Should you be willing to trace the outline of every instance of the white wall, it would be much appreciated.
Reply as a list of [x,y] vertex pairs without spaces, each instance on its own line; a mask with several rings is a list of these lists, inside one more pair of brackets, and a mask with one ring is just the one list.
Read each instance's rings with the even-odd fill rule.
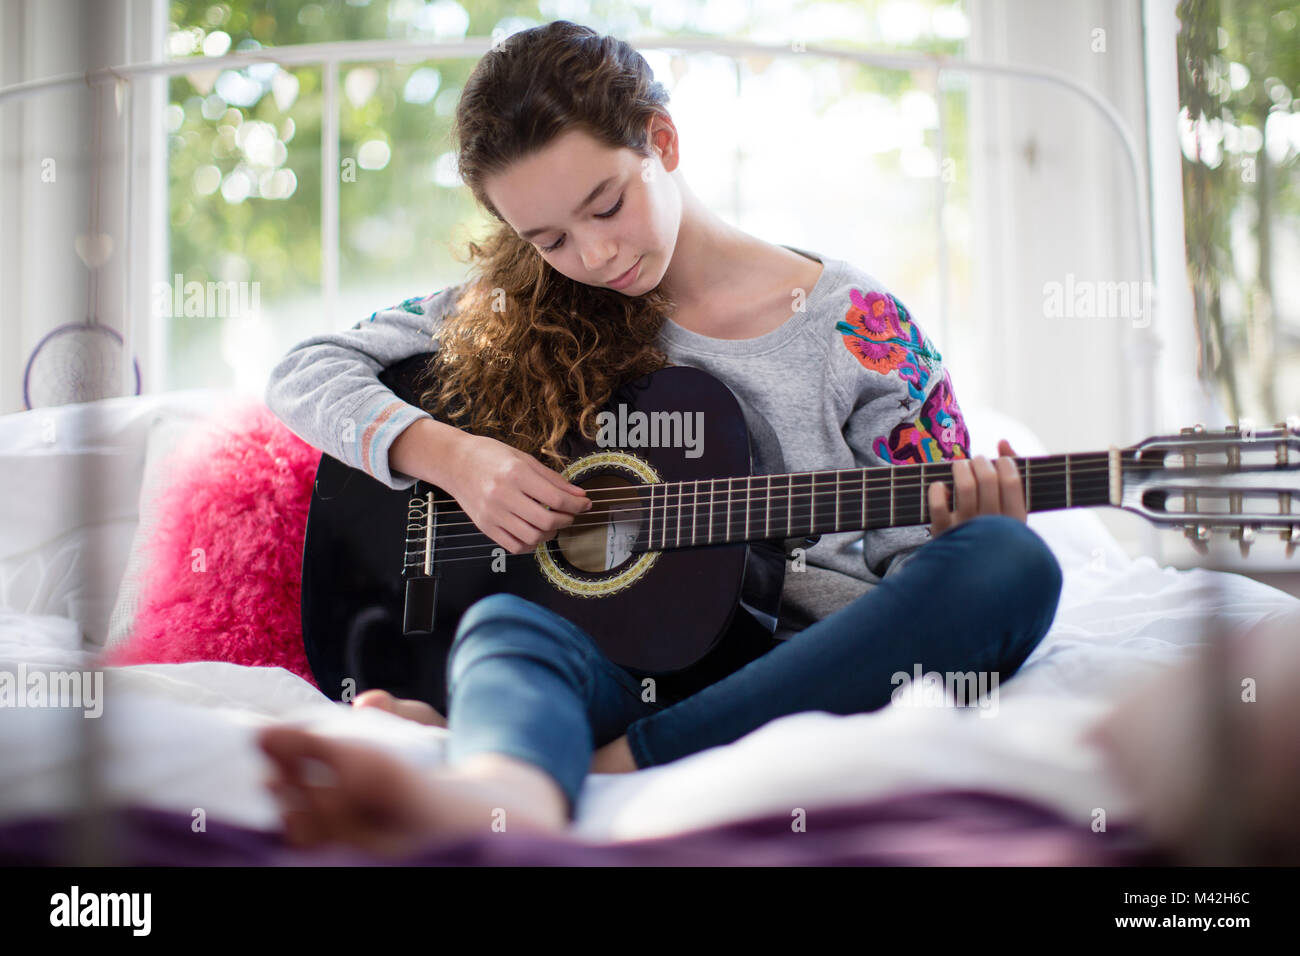
[[[1177,141],[1174,132],[1177,110],[1173,0],[1150,0],[1153,35],[1144,32],[1143,5],[1129,0],[1077,0],[1065,4],[1024,0],[971,0],[972,58],[1034,66],[1065,73],[1110,103],[1121,116],[1141,152],[1142,191],[1135,195],[1119,138],[1096,110],[1060,87],[1020,80],[973,78],[970,122],[977,315],[959,349],[977,358],[994,405],[1028,422],[1053,453],[1122,447],[1196,421],[1224,425],[1193,383],[1194,360],[1187,359],[1193,319],[1186,303]],[[1150,309],[1124,317],[1048,317],[1043,288],[1050,282],[1139,282],[1143,279],[1135,214],[1148,202],[1146,191],[1152,161],[1162,180],[1156,221],[1160,291]],[[1157,552],[1167,532],[1157,536],[1144,519],[1110,508],[1097,513],[1133,552]],[[1163,57],[1150,84],[1159,92],[1157,153],[1148,156],[1146,47],[1151,46]],[[1147,347],[1161,378],[1142,372]]]

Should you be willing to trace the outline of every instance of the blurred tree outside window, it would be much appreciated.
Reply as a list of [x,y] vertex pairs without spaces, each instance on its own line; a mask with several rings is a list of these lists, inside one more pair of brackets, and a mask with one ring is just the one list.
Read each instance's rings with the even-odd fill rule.
[[[164,117],[169,145],[169,285],[237,283],[257,289],[244,310],[168,309],[165,388],[232,386],[258,390],[271,366],[295,343],[313,334],[348,327],[375,311],[463,279],[463,243],[489,223],[457,176],[451,137],[455,106],[476,58],[340,64],[339,73],[339,176],[339,299],[331,326],[324,316],[321,292],[323,68],[261,64],[238,70],[204,70],[203,59],[235,51],[344,40],[404,39],[434,41],[508,33],[563,17],[618,36],[681,35],[792,45],[795,41],[964,55],[968,25],[962,4],[935,0],[822,0],[765,6],[707,0],[569,0],[460,2],[456,0],[171,0],[168,56],[194,59],[194,71],[173,78]],[[937,311],[936,186],[944,179],[950,311],[962,315],[969,296],[969,176],[943,173],[966,169],[966,87],[960,76],[935,90],[932,73],[872,69],[822,58],[742,58],[648,50],[642,53],[670,93],[669,109],[685,143],[684,173],[702,200],[741,228],[770,241],[846,255],[895,286],[927,290],[908,304],[919,317]],[[909,229],[860,229],[862,216],[881,223],[909,223]]]
[[1187,255],[1199,345],[1199,374],[1213,382],[1233,420],[1244,418],[1264,428],[1300,411],[1300,290],[1293,278],[1300,274],[1300,99],[1300,3],[1271,0],[1181,0],[1177,9],[1181,27],[1178,39],[1180,119]]

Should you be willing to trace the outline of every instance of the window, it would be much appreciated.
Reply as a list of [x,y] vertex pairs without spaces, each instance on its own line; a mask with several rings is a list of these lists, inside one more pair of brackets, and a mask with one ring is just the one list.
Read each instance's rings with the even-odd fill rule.
[[1199,372],[1214,382],[1230,415],[1266,428],[1300,410],[1300,289],[1283,277],[1300,274],[1300,114],[1300,4],[1246,0],[1183,0],[1177,9],[1182,28],[1178,38],[1180,111],[1187,255],[1199,344]]
[[[239,70],[204,71],[202,59],[232,51],[342,40],[448,40],[504,34],[563,17],[624,37],[675,34],[780,44],[853,42],[863,47],[963,54],[968,22],[960,4],[906,0],[793,3],[767,8],[694,0],[599,4],[570,0],[483,6],[446,0],[275,2],[172,0],[169,55],[195,59],[195,71],[172,79],[165,119],[169,142],[170,280],[159,285],[158,308],[167,309],[166,387],[237,385],[256,391],[273,362],[295,342],[313,333],[345,327],[383,307],[462,279],[462,241],[487,221],[456,177],[450,134],[455,104],[478,55],[432,61],[347,62],[338,66],[339,168],[327,171],[338,182],[338,299],[325,309],[328,258],[323,259],[321,144],[325,69],[262,64]],[[822,57],[733,57],[703,52],[641,49],[670,96],[669,108],[689,150],[683,172],[703,201],[742,228],[773,242],[835,252],[900,287],[926,290],[908,304],[937,333],[942,281],[955,282],[948,306],[959,314],[969,268],[967,179],[950,173],[965,162],[965,86],[935,89],[932,73],[883,69]],[[938,232],[939,190],[944,190],[946,232]],[[239,307],[216,314],[221,291]],[[846,210],[872,210],[868,221]]]

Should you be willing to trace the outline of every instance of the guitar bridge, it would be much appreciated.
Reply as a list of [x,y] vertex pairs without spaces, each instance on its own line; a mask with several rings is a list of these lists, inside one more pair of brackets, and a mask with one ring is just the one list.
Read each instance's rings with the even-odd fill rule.
[[436,603],[437,583],[437,576],[407,578],[405,585],[403,624],[403,634],[408,635],[422,635],[432,633]]
[[438,574],[435,569],[433,544],[436,536],[436,512],[432,491],[427,491],[424,496],[413,496],[408,503],[408,509],[403,570],[404,585],[403,634],[408,635],[423,635],[432,633],[435,618]]

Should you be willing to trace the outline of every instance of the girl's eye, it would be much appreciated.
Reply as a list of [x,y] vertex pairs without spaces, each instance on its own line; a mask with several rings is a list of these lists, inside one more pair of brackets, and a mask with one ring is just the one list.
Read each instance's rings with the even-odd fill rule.
[[[595,214],[596,218],[612,218],[621,208],[624,201],[624,196],[620,196],[619,200],[611,209],[604,213]],[[564,240],[563,236],[549,247],[542,247],[544,252],[552,252],[559,249],[562,245]]]
[[611,209],[604,213],[596,214],[596,218],[610,218],[616,214],[621,208],[623,204],[624,198],[621,194],[618,202]]

